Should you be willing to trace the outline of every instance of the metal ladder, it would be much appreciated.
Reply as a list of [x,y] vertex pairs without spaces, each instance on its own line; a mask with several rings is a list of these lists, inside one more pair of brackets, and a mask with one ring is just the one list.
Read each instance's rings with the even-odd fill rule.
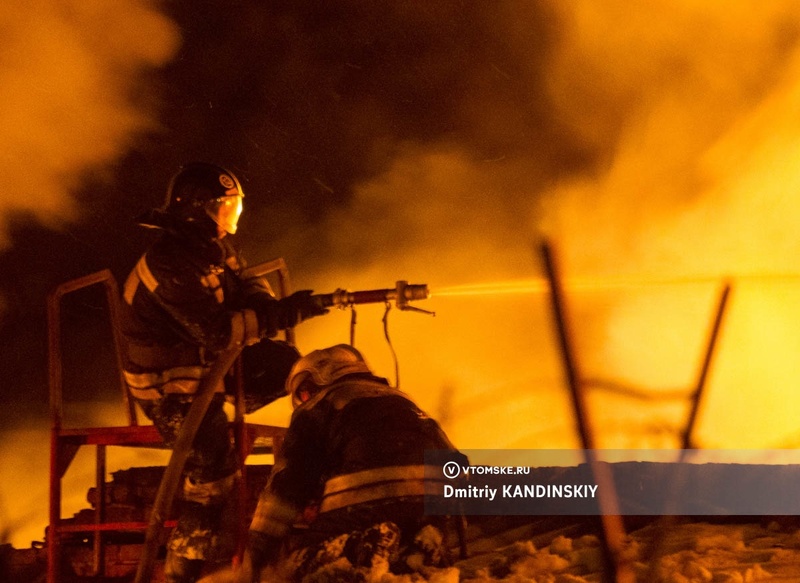
[[[119,327],[119,287],[110,270],[106,269],[60,284],[49,294],[47,302],[48,328],[50,447],[49,524],[47,530],[47,583],[58,583],[62,575],[62,539],[68,534],[85,534],[92,537],[93,553],[92,573],[100,580],[105,574],[104,534],[114,532],[145,532],[149,526],[147,521],[112,522],[106,520],[106,475],[108,446],[167,449],[153,424],[140,425],[135,403],[129,398],[122,371],[121,337]],[[94,286],[104,287],[106,307],[110,324],[122,403],[128,421],[127,425],[98,427],[64,427],[64,368],[62,328],[62,299],[69,294]],[[95,468],[96,507],[93,524],[70,524],[61,517],[62,493],[62,480],[81,446],[96,447]],[[245,524],[246,471],[245,460],[252,453],[275,453],[279,450],[286,428],[282,427],[247,423],[244,419],[243,387],[239,381],[234,401],[233,434],[236,442],[242,475],[238,492],[240,523]],[[271,274],[277,277],[278,294],[282,298],[290,293],[289,274],[284,260],[279,258],[250,268],[249,273],[266,276]],[[286,340],[293,344],[293,330],[287,330]],[[165,521],[164,527],[174,526],[174,521]],[[244,542],[240,540],[237,546],[241,552]]]

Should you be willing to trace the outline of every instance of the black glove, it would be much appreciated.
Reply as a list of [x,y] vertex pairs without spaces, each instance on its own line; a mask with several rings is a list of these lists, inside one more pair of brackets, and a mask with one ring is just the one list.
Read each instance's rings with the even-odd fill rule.
[[255,311],[259,322],[260,336],[269,338],[274,336],[281,330],[294,327],[301,322],[315,316],[326,314],[329,310],[325,308],[313,297],[311,290],[301,290],[279,301],[265,294],[258,294],[248,299],[248,306]]
[[294,316],[294,322],[286,327],[292,327],[301,322],[316,316],[327,314],[329,310],[323,306],[318,299],[312,296],[313,290],[300,290],[281,300],[279,302],[286,305],[287,315],[290,320]]

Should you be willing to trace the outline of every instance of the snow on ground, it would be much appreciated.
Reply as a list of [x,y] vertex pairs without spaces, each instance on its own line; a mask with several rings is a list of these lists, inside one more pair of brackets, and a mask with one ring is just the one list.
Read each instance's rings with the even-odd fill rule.
[[[800,532],[795,529],[782,529],[777,522],[766,524],[715,524],[700,522],[668,526],[652,524],[632,532],[629,538],[627,551],[638,581],[651,583],[740,583],[760,581],[800,581]],[[551,538],[547,537],[528,538],[520,531],[521,539],[456,564],[462,583],[502,582],[507,583],[587,583],[601,581],[603,558],[601,540],[594,533],[572,536],[557,534]],[[663,535],[659,551],[653,552],[652,545],[657,535]],[[481,543],[491,547],[492,540]]]
[[[630,532],[627,551],[638,583],[705,583],[800,582],[800,521],[764,521],[749,523],[676,522],[672,524],[652,523]],[[333,583],[352,582],[375,583],[595,583],[602,581],[603,557],[601,539],[587,530],[586,525],[572,525],[541,533],[541,525],[531,523],[492,534],[477,532],[474,526],[470,528],[469,556],[448,569],[433,569],[422,575],[393,575],[380,565],[369,571],[358,572],[345,561],[318,578],[312,583]],[[219,574],[205,579],[203,583],[231,581]]]

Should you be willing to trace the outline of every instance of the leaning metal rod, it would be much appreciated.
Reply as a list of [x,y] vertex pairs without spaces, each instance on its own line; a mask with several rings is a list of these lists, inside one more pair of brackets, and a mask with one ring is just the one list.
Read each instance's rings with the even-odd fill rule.
[[546,271],[559,342],[579,433],[587,462],[598,487],[598,503],[600,508],[605,557],[610,574],[609,580],[618,583],[634,583],[635,574],[629,561],[624,559],[624,544],[626,533],[621,517],[612,473],[608,465],[599,463],[595,454],[594,435],[569,331],[561,282],[550,245],[545,240],[540,247]]
[[202,380],[180,430],[167,467],[161,481],[150,517],[145,540],[134,583],[150,583],[155,562],[162,528],[177,491],[186,461],[189,455],[195,436],[212,400],[216,388],[241,352],[241,347],[235,347],[222,352],[212,366],[208,375]]
[[668,494],[665,503],[662,518],[657,522],[658,526],[646,552],[650,559],[649,578],[654,578],[659,560],[665,553],[665,543],[672,528],[676,522],[675,507],[680,488],[686,483],[686,468],[685,464],[687,451],[696,447],[693,437],[701,404],[701,400],[705,390],[709,373],[718,342],[728,303],[732,286],[730,282],[726,282],[720,294],[714,318],[711,327],[704,357],[700,370],[697,383],[691,397],[691,406],[686,425],[682,432],[682,446],[676,463],[676,470],[672,473],[666,490]]
[[686,426],[683,432],[682,451],[692,449],[694,445],[693,434],[695,429],[698,416],[709,373],[717,345],[731,290],[731,283],[726,283],[721,292],[715,317],[710,332],[706,350],[695,390],[692,395],[692,404]]

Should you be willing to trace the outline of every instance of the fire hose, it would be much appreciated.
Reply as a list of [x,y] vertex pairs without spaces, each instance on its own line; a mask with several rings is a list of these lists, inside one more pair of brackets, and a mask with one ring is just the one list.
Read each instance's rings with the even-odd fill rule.
[[194,439],[215,393],[216,388],[241,352],[241,347],[235,347],[222,352],[212,366],[208,374],[201,382],[179,432],[167,466],[161,480],[150,516],[144,544],[135,576],[134,583],[147,583],[151,581],[164,522],[169,512],[178,489],[185,464],[190,454]]

